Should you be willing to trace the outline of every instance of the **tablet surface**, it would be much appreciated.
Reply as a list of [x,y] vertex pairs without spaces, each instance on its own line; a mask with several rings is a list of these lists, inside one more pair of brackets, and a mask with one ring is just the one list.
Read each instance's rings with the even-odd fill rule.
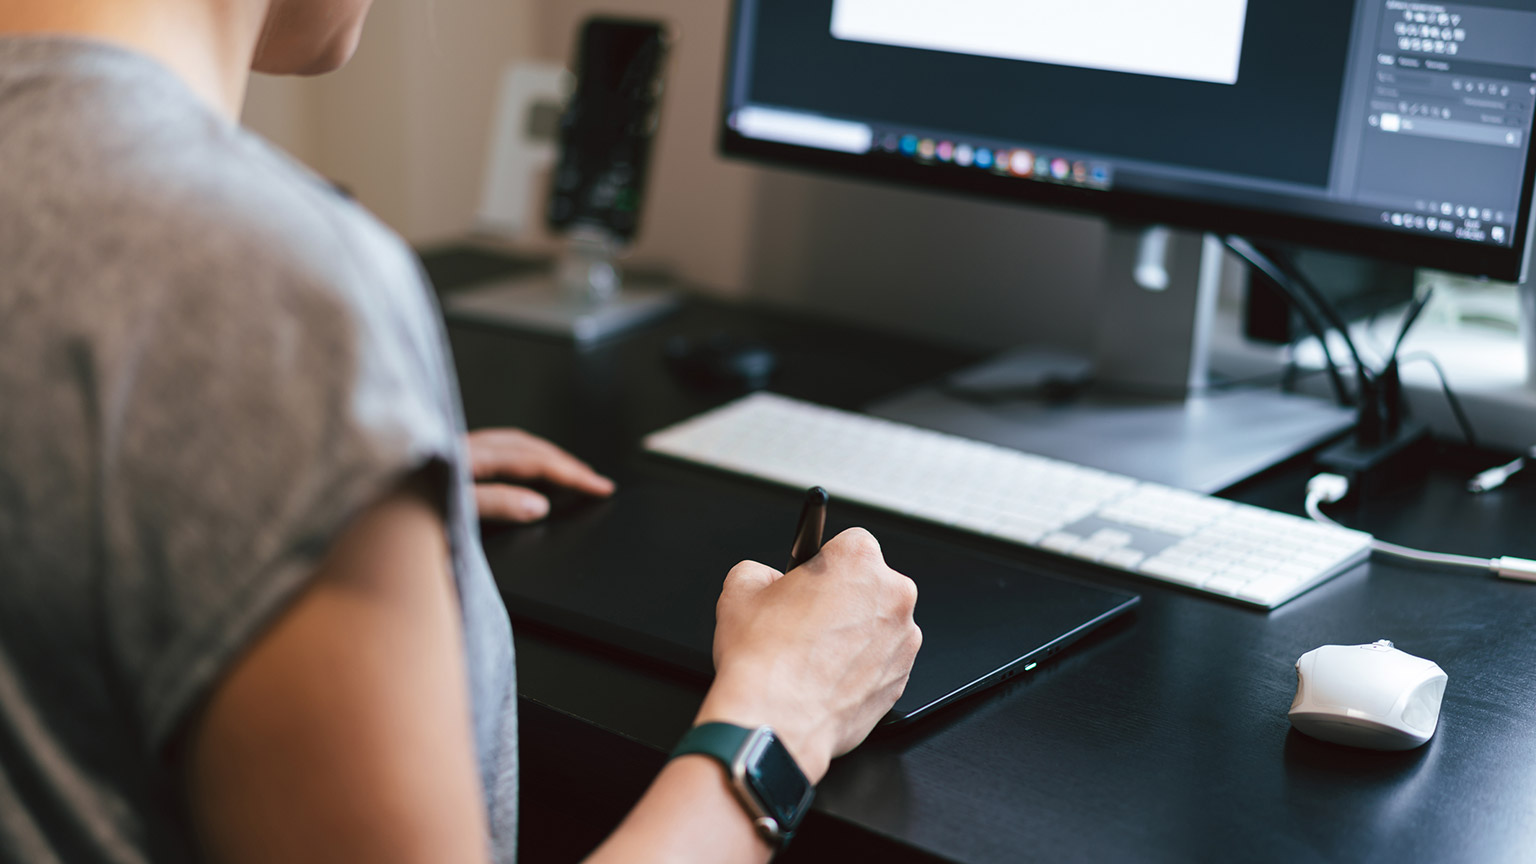
[[[487,538],[488,555],[515,622],[552,628],[645,657],[707,680],[713,675],[714,608],[726,572],[745,557],[782,567],[790,545],[802,496],[797,492],[714,478],[646,476],[627,482],[613,500],[579,508],[544,525],[509,530]],[[920,589],[916,617],[925,637],[905,693],[883,723],[894,724],[913,720],[973,692],[1032,668],[1100,625],[1136,606],[1139,596],[1051,576],[970,550],[961,544],[888,527],[893,520],[832,502],[826,537],[858,522],[874,530],[890,566],[914,579]]]

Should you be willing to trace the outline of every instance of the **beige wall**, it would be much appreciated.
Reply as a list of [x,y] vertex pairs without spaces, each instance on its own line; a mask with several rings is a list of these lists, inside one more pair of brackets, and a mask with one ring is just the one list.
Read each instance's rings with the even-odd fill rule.
[[531,54],[535,5],[531,0],[377,0],[358,56],[341,72],[314,80],[256,79],[245,110],[247,123],[329,177],[349,187],[367,205],[411,240],[423,242],[461,234],[469,228],[478,199],[498,73],[508,63]]
[[243,122],[309,165],[317,162],[317,131],[313,109],[313,89],[310,83],[299,79],[257,76],[251,81]]
[[248,121],[329,176],[352,187],[361,200],[413,241],[426,242],[463,234],[472,225],[482,173],[495,83],[504,64],[519,59],[566,60],[579,22],[597,12],[668,20],[677,34],[644,224],[631,258],[636,265],[669,267],[689,282],[722,293],[747,294],[964,344],[999,348],[1030,338],[1086,348],[1094,298],[1088,290],[1103,235],[1097,224],[1012,207],[809,176],[723,160],[715,154],[715,132],[729,3],[724,0],[640,0],[610,5],[582,0],[378,0],[362,50],[353,65],[335,76],[308,82],[259,82],[252,92]]

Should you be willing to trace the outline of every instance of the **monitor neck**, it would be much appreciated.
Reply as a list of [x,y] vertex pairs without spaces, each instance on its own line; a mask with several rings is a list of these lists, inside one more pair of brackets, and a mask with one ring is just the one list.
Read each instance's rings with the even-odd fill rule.
[[1224,266],[1224,246],[1215,236],[1154,226],[1111,224],[1107,235],[1103,269],[1099,285],[1099,317],[1094,349],[1095,380],[1106,389],[1151,397],[1179,399],[1204,392],[1209,385],[1211,340]]
[[1536,284],[1528,281],[1517,286],[1520,296],[1520,326],[1527,368],[1527,389],[1536,390]]

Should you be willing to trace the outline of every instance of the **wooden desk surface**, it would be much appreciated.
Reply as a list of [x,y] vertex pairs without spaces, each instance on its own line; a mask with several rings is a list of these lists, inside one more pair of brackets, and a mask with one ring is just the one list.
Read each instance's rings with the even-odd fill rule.
[[[782,860],[1159,861],[1491,862],[1536,860],[1536,586],[1378,563],[1362,566],[1270,614],[1005,544],[966,539],[979,548],[1093,583],[1139,592],[1144,602],[1132,618],[1094,636],[1051,664],[893,737],[879,738],[833,766],[802,837]],[[450,325],[470,425],[514,424],[554,438],[623,482],[637,470],[639,436],[731,397],[690,391],[669,377],[659,356],[665,338],[722,331],[755,336],[775,345],[785,361],[775,391],[852,408],[945,373],[974,359],[970,354],[769,310],[701,301],[653,328],[582,355],[559,343],[473,325]],[[637,797],[691,719],[703,692],[698,684],[524,621],[515,609],[523,715],[524,861],[574,860],[594,845]],[[1358,751],[1317,742],[1291,731],[1286,718],[1298,655],[1322,644],[1354,644],[1384,638],[1439,663],[1450,676],[1439,731],[1427,747],[1401,755]],[[1498,455],[1443,449],[1420,486],[1335,511],[1343,521],[1398,542],[1466,554],[1536,556],[1536,476],[1517,478],[1500,492],[1472,497],[1462,489],[1469,475],[1496,462]],[[1299,459],[1229,492],[1238,500],[1298,513],[1309,466]],[[492,533],[486,543],[494,570],[518,566],[509,534]]]

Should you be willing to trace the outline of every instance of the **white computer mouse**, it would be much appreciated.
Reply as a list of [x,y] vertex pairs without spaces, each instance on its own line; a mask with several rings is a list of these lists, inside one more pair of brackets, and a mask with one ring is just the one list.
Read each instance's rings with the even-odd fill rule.
[[1434,735],[1448,675],[1434,662],[1400,651],[1389,641],[1383,640],[1371,644],[1354,646],[1326,645],[1302,655],[1296,664],[1299,685],[1288,715],[1292,724],[1300,732],[1330,742],[1377,750],[1409,750],[1423,745]]

